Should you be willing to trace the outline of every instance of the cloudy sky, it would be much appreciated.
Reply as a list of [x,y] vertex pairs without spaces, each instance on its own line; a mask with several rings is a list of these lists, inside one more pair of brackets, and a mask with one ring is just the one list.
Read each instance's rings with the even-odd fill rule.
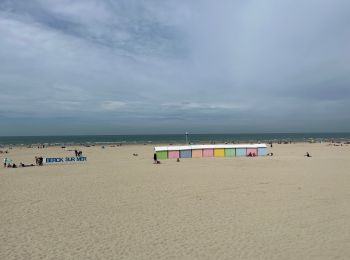
[[350,0],[247,0],[243,1],[225,0],[48,0],[0,0],[0,135],[111,134],[178,133],[186,131],[194,133],[316,132],[339,131],[350,131]]

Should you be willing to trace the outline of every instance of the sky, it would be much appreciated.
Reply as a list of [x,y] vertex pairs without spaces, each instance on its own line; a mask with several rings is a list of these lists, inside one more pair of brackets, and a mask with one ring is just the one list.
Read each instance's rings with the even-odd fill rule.
[[193,133],[254,133],[277,132],[350,132],[350,0],[247,0],[243,1],[225,0],[74,0],[0,0],[0,135],[142,134]]

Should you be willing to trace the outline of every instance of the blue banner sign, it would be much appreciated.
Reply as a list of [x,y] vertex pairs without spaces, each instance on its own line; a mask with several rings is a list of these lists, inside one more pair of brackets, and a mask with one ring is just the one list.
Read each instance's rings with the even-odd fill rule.
[[64,163],[79,162],[83,162],[87,161],[87,157],[56,157],[52,158],[45,158],[45,163]]

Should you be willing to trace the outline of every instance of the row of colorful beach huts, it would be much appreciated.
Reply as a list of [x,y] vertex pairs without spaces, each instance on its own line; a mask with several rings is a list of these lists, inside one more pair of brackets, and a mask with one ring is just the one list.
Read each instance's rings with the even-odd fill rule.
[[158,159],[165,159],[188,158],[213,157],[231,157],[254,156],[263,156],[267,155],[267,148],[266,144],[218,144],[214,145],[199,145],[177,146],[173,146],[155,147],[155,151]]

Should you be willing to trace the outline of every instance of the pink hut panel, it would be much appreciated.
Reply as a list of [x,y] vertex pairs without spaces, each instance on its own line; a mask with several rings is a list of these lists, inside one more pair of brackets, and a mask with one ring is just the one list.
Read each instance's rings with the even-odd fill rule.
[[258,155],[257,150],[256,148],[247,148],[247,153],[245,154],[249,155],[251,153],[252,156],[257,156]]
[[214,150],[212,149],[203,149],[203,157],[213,157],[214,155]]
[[199,149],[197,150],[192,150],[192,158],[196,158],[203,157],[203,150]]
[[179,151],[168,151],[168,157],[169,159],[174,158],[179,158],[180,156]]

